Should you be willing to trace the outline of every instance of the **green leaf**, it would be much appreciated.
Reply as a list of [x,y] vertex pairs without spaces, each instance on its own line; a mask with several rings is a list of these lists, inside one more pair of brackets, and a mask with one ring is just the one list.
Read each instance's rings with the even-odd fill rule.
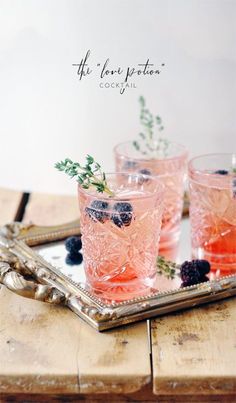
[[70,163],[68,164],[72,164],[73,163],[71,159],[67,158],[66,158],[64,163],[66,164]]
[[84,188],[87,189],[91,186],[94,186],[98,192],[108,192],[109,196],[113,196],[114,194],[109,188],[106,179],[105,173],[101,171],[101,165],[95,162],[93,157],[87,154],[86,159],[86,165],[84,166],[80,165],[78,162],[74,162],[67,158],[63,161],[55,163],[54,167],[60,171],[64,172],[71,178],[76,177],[76,181]]
[[145,137],[144,133],[140,132],[139,135],[143,140]]
[[138,150],[140,150],[140,147],[137,141],[133,141],[133,143],[134,147]]
[[86,158],[89,165],[90,165],[94,162],[94,158],[92,156],[88,155],[87,154]]
[[142,132],[138,134],[141,139],[139,143],[137,140],[133,141],[133,145],[141,154],[146,155],[153,157],[163,156],[164,153],[165,157],[168,153],[169,142],[167,142],[165,148],[163,143],[158,134],[164,130],[164,126],[163,126],[161,117],[158,115],[154,116],[146,106],[146,102],[143,96],[139,96],[140,110],[140,123],[143,127]]
[[145,100],[143,96],[140,96],[139,99],[140,104],[143,108],[145,105]]

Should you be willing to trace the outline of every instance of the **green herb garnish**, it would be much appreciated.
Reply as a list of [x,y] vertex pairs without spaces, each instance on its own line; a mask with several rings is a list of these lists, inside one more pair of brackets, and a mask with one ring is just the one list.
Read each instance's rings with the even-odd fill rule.
[[87,165],[83,166],[77,162],[73,162],[71,159],[67,158],[63,161],[55,163],[55,168],[62,172],[64,172],[72,178],[76,177],[77,182],[81,185],[82,188],[87,189],[91,187],[96,187],[97,192],[101,193],[105,192],[110,196],[114,196],[114,194],[109,188],[106,180],[106,176],[104,172],[102,172],[100,164],[94,161],[93,157],[87,154],[86,160],[86,164]]
[[165,258],[161,256],[158,256],[156,260],[157,270],[157,274],[163,275],[169,279],[174,279],[176,275],[179,270],[179,266],[175,263],[174,262],[165,260]]
[[136,149],[137,150],[144,155],[150,155],[154,157],[161,156],[167,156],[169,144],[169,141],[161,136],[160,134],[164,129],[160,116],[155,116],[150,112],[146,106],[146,102],[143,96],[140,96],[139,101],[141,110],[140,111],[140,122],[143,128],[142,132],[139,133],[140,140],[138,142],[137,140],[133,141],[133,144]]

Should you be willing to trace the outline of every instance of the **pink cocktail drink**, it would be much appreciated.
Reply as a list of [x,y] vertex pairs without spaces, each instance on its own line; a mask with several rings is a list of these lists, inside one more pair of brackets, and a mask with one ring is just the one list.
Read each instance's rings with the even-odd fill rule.
[[194,158],[189,164],[190,200],[191,233],[192,243],[192,253],[194,258],[201,258],[209,260],[213,271],[217,271],[220,274],[226,274],[235,273],[236,269],[236,194],[235,190],[236,182],[236,173],[234,172],[236,160],[236,155],[226,154],[212,154]]
[[119,301],[150,293],[156,279],[156,267],[157,247],[159,239],[163,206],[163,186],[157,179],[141,175],[123,174],[107,174],[108,187],[114,192],[115,196],[111,197],[92,190],[85,190],[79,187],[79,200],[81,216],[81,226],[84,260],[87,283],[96,295],[109,300]]
[[164,207],[159,248],[159,254],[164,256],[168,259],[175,260],[177,256],[180,233],[180,224],[182,215],[184,187],[184,181],[186,172],[187,154],[186,149],[182,146],[174,143],[170,143],[168,149],[168,154],[159,158],[155,158],[141,155],[139,151],[135,149],[132,142],[126,142],[116,146],[114,150],[115,154],[116,168],[117,171],[124,171],[141,173],[156,176],[165,185]]

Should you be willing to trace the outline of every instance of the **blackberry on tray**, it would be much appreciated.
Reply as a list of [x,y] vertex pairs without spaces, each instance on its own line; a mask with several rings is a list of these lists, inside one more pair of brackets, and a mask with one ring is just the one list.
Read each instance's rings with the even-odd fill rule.
[[77,236],[72,236],[68,238],[67,238],[65,242],[65,246],[66,250],[70,253],[75,253],[82,249],[82,244],[81,237]]
[[180,275],[182,282],[182,287],[185,286],[195,285],[196,284],[207,281],[209,280],[206,274],[209,273],[210,269],[210,265],[208,261],[204,260],[194,260],[190,261],[186,261],[180,265]]
[[83,259],[83,255],[79,252],[77,253],[68,253],[66,257],[66,264],[71,265],[78,265],[82,263]]

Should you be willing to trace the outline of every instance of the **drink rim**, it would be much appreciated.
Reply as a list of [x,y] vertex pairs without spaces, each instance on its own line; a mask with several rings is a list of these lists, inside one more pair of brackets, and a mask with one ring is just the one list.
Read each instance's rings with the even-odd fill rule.
[[179,143],[173,142],[169,142],[169,144],[180,147],[182,150],[178,155],[170,157],[148,158],[142,157],[140,154],[140,157],[130,157],[127,153],[118,151],[119,147],[123,146],[124,145],[132,144],[132,142],[130,139],[129,141],[125,141],[121,143],[116,144],[113,149],[114,153],[122,157],[126,157],[128,160],[147,161],[147,162],[151,160],[158,161],[169,161],[179,159],[181,159],[188,156],[188,152],[187,148],[183,145]]
[[[219,185],[221,189],[227,189],[231,188],[231,183],[229,180],[229,176],[227,175],[223,176],[213,172],[207,172],[202,169],[198,169],[194,167],[194,162],[197,160],[203,160],[203,162],[206,157],[232,157],[232,161],[234,158],[236,163],[236,153],[207,153],[209,154],[204,154],[196,156],[191,159],[188,164],[188,172],[189,180],[196,183],[202,184],[203,186],[212,188],[219,189]],[[219,179],[219,184],[213,183],[215,184],[209,183],[204,183],[204,178],[206,179],[205,180],[209,178],[213,179]]]
[[[105,173],[106,177],[110,175],[123,175],[136,177],[140,177],[154,181],[158,184],[158,187],[156,191],[149,191],[149,194],[139,195],[132,195],[131,199],[148,199],[153,198],[156,194],[163,195],[164,193],[165,187],[163,183],[156,176],[140,174],[140,173],[118,172],[107,172],[109,173]],[[101,199],[107,201],[107,200],[114,201],[130,201],[130,198],[121,197],[111,196],[104,197],[104,193],[100,193],[98,192],[94,193],[90,193],[89,189],[85,189],[79,184],[78,183],[78,188],[79,192],[88,196],[92,198],[93,199]]]
[[236,163],[236,153],[207,153],[209,154],[204,154],[196,156],[189,160],[188,164],[188,168],[191,173],[199,174],[207,177],[215,173],[210,172],[205,172],[201,169],[198,169],[194,167],[194,162],[197,160],[204,159],[207,157],[215,157],[230,156],[234,158]]

